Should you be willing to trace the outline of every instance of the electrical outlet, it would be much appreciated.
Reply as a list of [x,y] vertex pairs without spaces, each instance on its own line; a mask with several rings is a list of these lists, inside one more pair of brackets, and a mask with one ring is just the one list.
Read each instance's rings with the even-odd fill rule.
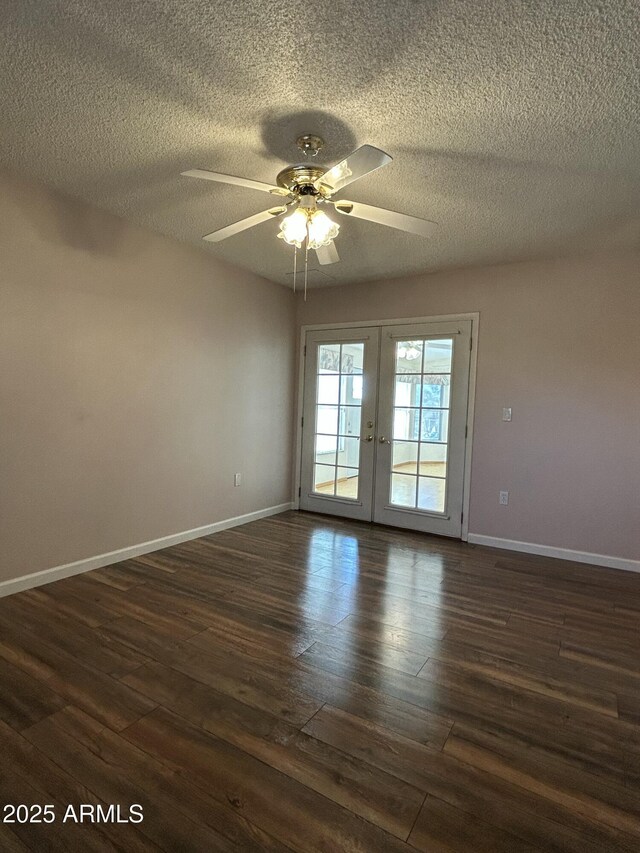
[[509,492],[507,491],[500,491],[499,494],[499,501],[500,505],[504,505],[504,506],[508,505],[509,501]]
[[236,487],[241,485],[241,473],[235,473],[234,476],[234,486],[236,486]]
[[512,411],[511,407],[505,407],[502,411],[502,420],[505,422],[510,422],[512,419]]

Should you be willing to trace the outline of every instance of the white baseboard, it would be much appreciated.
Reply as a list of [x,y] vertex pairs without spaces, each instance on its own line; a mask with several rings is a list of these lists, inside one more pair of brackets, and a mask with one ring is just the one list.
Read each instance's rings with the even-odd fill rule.
[[636,572],[640,572],[640,560],[635,560],[544,545],[492,537],[479,534],[469,533],[468,538],[469,543],[532,554],[599,566]]
[[0,582],[0,598],[8,595],[88,571],[106,566],[178,544],[292,509],[293,504],[288,502],[217,522],[207,525],[92,557]]

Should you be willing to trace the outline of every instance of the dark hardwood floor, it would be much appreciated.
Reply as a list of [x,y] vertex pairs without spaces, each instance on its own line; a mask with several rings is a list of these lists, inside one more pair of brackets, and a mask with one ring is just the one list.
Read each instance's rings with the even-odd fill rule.
[[[1,850],[330,851],[581,851],[640,851],[640,575],[488,549],[392,529],[290,512],[0,600],[0,803],[54,805],[55,823],[0,823]],[[67,806],[120,804],[123,820],[133,803],[144,807],[143,823],[62,823]]]

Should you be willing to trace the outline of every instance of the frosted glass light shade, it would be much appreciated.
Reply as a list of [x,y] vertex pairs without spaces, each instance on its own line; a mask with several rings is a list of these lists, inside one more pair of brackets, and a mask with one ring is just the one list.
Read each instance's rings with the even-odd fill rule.
[[309,247],[315,249],[328,244],[338,235],[339,225],[335,223],[321,210],[316,210],[311,214],[309,226]]
[[290,245],[295,245],[300,248],[307,235],[307,213],[301,208],[297,208],[294,212],[281,221],[281,230],[277,236],[282,239]]
[[281,221],[281,230],[277,236],[291,245],[296,245],[299,249],[307,236],[307,223],[308,229],[309,248],[316,249],[322,246],[329,245],[339,232],[339,225],[335,223],[321,210],[308,210],[298,207],[294,212]]

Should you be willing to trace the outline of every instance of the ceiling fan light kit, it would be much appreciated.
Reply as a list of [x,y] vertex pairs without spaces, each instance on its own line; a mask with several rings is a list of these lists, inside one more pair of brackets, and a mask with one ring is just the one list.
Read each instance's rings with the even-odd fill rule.
[[[183,176],[236,185],[267,192],[283,199],[283,205],[259,213],[206,235],[203,239],[212,242],[218,242],[272,218],[279,218],[293,206],[291,213],[281,220],[278,237],[294,248],[294,291],[297,265],[297,249],[305,247],[305,299],[307,280],[308,252],[315,249],[319,264],[331,264],[339,261],[338,253],[333,242],[339,233],[339,227],[318,205],[331,204],[337,213],[376,223],[421,236],[431,236],[437,225],[427,220],[343,199],[332,199],[333,195],[355,181],[392,162],[392,158],[382,150],[370,145],[363,145],[345,159],[328,170],[306,163],[286,167],[277,176],[275,186],[252,180],[199,169],[182,172]],[[321,138],[313,134],[305,134],[297,138],[297,146],[305,156],[316,157],[324,144]]]
[[300,248],[307,241],[308,248],[316,250],[331,243],[334,238],[338,235],[339,225],[335,223],[321,210],[300,205],[295,211],[281,221],[281,229],[277,236],[290,245]]

